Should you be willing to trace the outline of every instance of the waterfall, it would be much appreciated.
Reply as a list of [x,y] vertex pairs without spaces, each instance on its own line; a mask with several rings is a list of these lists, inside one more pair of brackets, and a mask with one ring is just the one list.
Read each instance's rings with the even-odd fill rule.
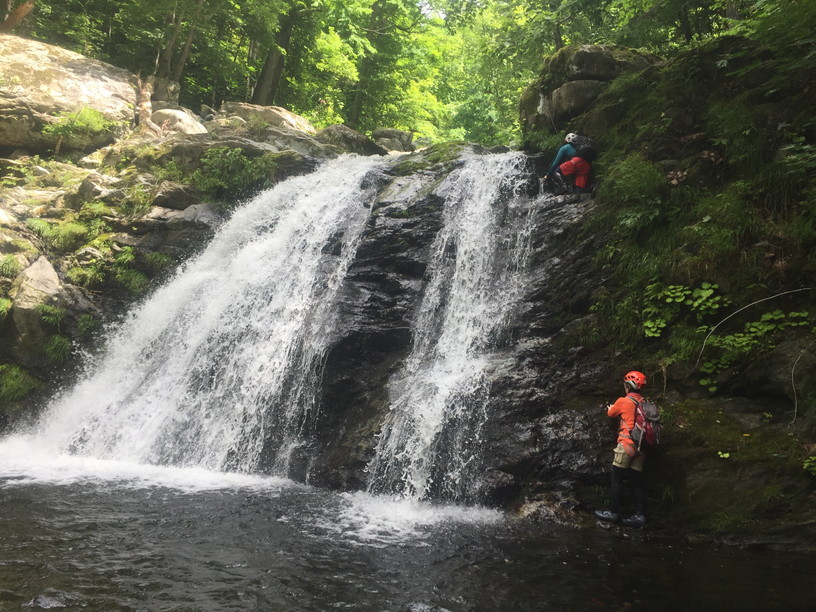
[[[54,399],[32,435],[35,447],[94,459],[245,473],[264,472],[286,477],[302,477],[306,466],[319,455],[322,370],[332,347],[341,340],[345,280],[368,228],[380,222],[369,213],[383,197],[377,186],[388,161],[348,156],[326,163],[312,175],[289,179],[238,208],[202,253],[184,265],[109,334],[105,346],[76,385]],[[387,385],[390,410],[370,444],[376,448],[367,466],[369,492],[408,498],[467,502],[475,500],[483,428],[488,417],[491,370],[507,341],[506,331],[521,293],[535,207],[520,194],[525,184],[524,154],[479,155],[468,151],[448,175],[426,173],[400,179],[404,198],[422,193],[442,202],[441,228],[431,240],[426,270],[413,315],[411,350]]]
[[132,313],[107,342],[107,349],[85,378],[53,402],[37,436],[39,445],[98,458],[244,472],[264,469],[286,476],[293,456],[305,443],[325,352],[331,340],[333,300],[353,257],[370,212],[366,204],[375,195],[363,179],[379,162],[369,158],[345,157],[328,163],[312,175],[291,179],[264,193],[237,210],[201,255],[182,267],[175,277]]
[[516,184],[522,172],[523,156],[517,152],[496,156],[470,156],[463,167],[450,174],[436,192],[446,199],[444,226],[436,238],[428,271],[429,280],[416,316],[412,351],[403,368],[390,382],[390,412],[380,432],[375,456],[369,465],[369,491],[423,499],[468,500],[478,462],[481,429],[486,420],[489,395],[486,370],[521,288],[521,271],[529,254],[532,208],[508,206],[521,187]]

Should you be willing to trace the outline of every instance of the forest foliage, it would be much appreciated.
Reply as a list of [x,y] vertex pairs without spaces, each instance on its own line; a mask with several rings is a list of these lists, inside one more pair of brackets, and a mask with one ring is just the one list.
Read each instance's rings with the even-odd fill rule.
[[811,0],[0,0],[0,20],[29,4],[32,8],[18,23],[5,25],[15,33],[52,43],[113,64],[143,76],[152,75],[180,83],[180,103],[197,111],[203,103],[216,108],[225,100],[281,105],[310,119],[318,127],[340,122],[367,133],[378,127],[397,127],[434,140],[466,140],[488,144],[517,142],[517,106],[522,90],[533,80],[543,58],[567,44],[618,43],[670,56],[673,52],[737,29],[749,32],[775,11],[784,11],[795,22],[814,8]]

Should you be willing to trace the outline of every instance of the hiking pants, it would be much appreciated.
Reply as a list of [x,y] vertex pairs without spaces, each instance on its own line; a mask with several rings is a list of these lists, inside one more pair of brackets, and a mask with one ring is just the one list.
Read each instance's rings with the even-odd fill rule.
[[611,477],[611,511],[620,515],[621,504],[625,478],[628,477],[631,486],[633,490],[635,501],[635,513],[645,515],[646,511],[646,500],[645,479],[642,472],[631,469],[622,468],[617,466],[612,466]]

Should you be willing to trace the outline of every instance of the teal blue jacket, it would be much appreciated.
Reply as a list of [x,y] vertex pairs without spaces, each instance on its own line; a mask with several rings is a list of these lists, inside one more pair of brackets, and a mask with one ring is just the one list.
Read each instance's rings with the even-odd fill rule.
[[571,144],[565,143],[558,151],[556,156],[546,174],[549,175],[557,169],[563,162],[567,161],[573,157],[576,156],[577,152]]

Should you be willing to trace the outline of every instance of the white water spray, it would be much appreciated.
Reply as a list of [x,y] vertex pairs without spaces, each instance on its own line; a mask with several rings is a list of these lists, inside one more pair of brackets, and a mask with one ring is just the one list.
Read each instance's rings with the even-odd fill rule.
[[485,421],[489,390],[485,376],[490,355],[518,296],[521,269],[529,252],[530,212],[507,208],[516,191],[524,155],[514,153],[498,156],[470,156],[464,167],[450,174],[437,191],[446,201],[444,228],[437,237],[428,271],[430,278],[416,318],[412,354],[390,385],[391,411],[381,431],[374,459],[369,463],[369,492],[385,492],[408,498],[462,500],[472,491],[473,473],[478,456],[481,429]]
[[348,157],[325,164],[317,174],[291,179],[262,194],[236,212],[205,251],[133,313],[110,340],[96,370],[51,405],[38,435],[37,445],[100,459],[245,472],[256,471],[262,464],[279,475],[287,475],[291,456],[304,441],[303,430],[309,422],[323,356],[331,337],[333,299],[351,261],[369,213],[361,180],[378,163],[367,158]]

